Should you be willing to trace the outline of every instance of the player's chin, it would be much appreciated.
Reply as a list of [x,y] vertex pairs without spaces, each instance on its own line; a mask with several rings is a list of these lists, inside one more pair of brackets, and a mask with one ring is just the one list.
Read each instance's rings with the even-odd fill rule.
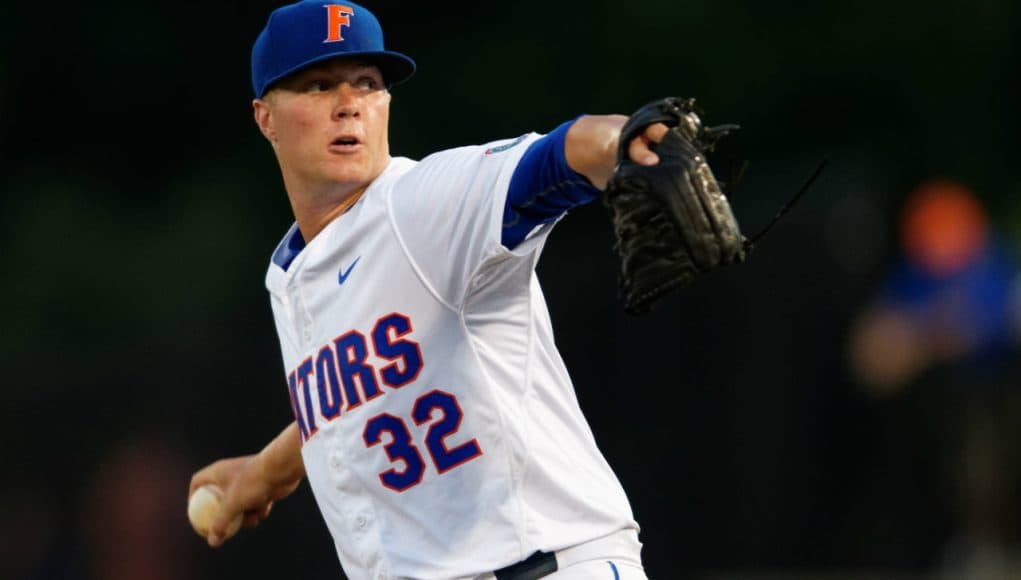
[[350,160],[345,163],[332,163],[327,172],[327,178],[335,182],[346,183],[362,183],[370,180],[369,172],[364,163],[355,163]]
[[326,165],[331,173],[344,173],[348,174],[362,172],[369,165],[370,157],[368,150],[362,145],[351,147],[329,147],[325,160]]

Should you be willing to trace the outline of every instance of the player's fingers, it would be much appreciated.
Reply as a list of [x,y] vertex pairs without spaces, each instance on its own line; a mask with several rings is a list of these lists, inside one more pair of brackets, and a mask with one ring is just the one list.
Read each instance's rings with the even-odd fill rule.
[[223,536],[217,533],[210,529],[209,533],[207,537],[207,541],[208,545],[212,548],[218,548],[223,544],[224,540]]
[[262,507],[255,509],[251,509],[244,512],[243,527],[248,528],[255,527],[263,520],[267,518],[272,508],[273,502],[269,502]]
[[648,140],[654,143],[658,143],[661,142],[665,135],[668,133],[669,129],[664,123],[654,123],[646,128],[644,135]]
[[222,516],[222,510],[220,515],[215,519],[209,530],[208,540],[210,547],[220,547],[226,538],[227,524],[229,520],[225,520]]
[[220,508],[209,529],[208,542],[211,547],[217,547],[236,533],[243,523],[245,513],[243,509],[237,502],[236,495],[233,496],[228,492],[222,502]]
[[229,481],[231,474],[237,472],[240,465],[238,458],[230,458],[218,460],[204,467],[193,474],[190,484],[189,491],[189,496],[196,490],[201,487],[208,484],[214,484],[222,488],[228,487]]
[[649,166],[659,163],[659,157],[652,149],[652,144],[661,142],[663,138],[670,129],[663,123],[654,123],[646,128],[642,134],[632,140],[628,148],[628,152],[631,159],[637,163]]
[[225,510],[222,510],[210,527],[209,534],[207,540],[210,546],[215,548],[220,546],[228,539],[235,535],[241,527],[243,523],[243,514],[238,513],[228,516]]
[[188,494],[189,498],[196,490],[204,485],[215,483],[210,467],[206,467],[194,473],[190,482]]
[[247,528],[254,528],[260,524],[262,518],[260,513],[254,512],[246,512],[242,523],[242,527]]
[[217,460],[195,472],[192,477],[189,488],[189,496],[200,487],[209,484],[214,484],[224,489],[228,488],[231,484],[243,471],[251,456],[241,456]]
[[631,160],[641,165],[651,166],[659,163],[659,157],[650,149],[649,142],[643,135],[632,140],[628,147],[628,154]]

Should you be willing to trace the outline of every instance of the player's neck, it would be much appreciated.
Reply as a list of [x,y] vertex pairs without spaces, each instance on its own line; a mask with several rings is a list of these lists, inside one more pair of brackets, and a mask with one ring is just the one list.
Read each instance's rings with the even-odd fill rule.
[[327,225],[348,211],[361,197],[371,184],[371,182],[353,189],[343,189],[335,188],[331,191],[308,194],[296,194],[288,187],[289,197],[296,222],[306,244],[320,233]]

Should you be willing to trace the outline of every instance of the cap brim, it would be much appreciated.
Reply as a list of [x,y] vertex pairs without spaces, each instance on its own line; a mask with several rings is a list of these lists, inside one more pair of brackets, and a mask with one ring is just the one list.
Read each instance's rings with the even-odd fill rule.
[[321,55],[303,62],[268,80],[259,98],[269,91],[275,83],[314,64],[334,59],[360,59],[369,61],[378,66],[387,85],[392,86],[403,82],[412,76],[416,70],[416,63],[410,57],[394,51],[365,51],[363,52],[346,52]]
[[391,86],[398,84],[407,80],[416,72],[416,63],[409,57],[400,53],[389,51],[377,52],[375,57],[368,57],[375,61],[383,74],[385,82]]

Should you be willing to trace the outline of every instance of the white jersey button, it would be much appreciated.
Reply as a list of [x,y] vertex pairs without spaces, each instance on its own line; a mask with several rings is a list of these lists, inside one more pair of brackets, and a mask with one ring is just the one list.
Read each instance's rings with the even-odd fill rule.
[[360,515],[356,517],[355,523],[357,528],[361,529],[365,528],[368,522],[367,517]]
[[330,464],[333,468],[338,469],[342,466],[342,460],[339,452],[335,452],[331,454],[330,460]]

